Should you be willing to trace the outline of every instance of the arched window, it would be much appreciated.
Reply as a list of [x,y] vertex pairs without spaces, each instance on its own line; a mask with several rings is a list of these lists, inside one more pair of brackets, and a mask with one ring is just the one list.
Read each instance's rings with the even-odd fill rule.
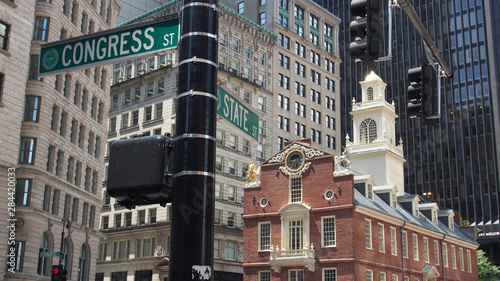
[[88,270],[88,250],[86,245],[84,243],[81,248],[80,256],[79,260],[78,271],[78,276],[77,280],[80,281],[85,281],[87,280]]
[[376,122],[372,119],[369,118],[362,121],[360,125],[360,143],[370,143],[374,141],[377,137],[377,127]]
[[40,257],[40,254],[44,252],[50,252],[51,244],[49,239],[49,235],[47,235],[44,231],[41,238],[39,250],[38,261],[37,274],[40,275],[45,276],[49,276],[50,270],[49,271],[49,266],[51,263],[51,258],[47,257]]
[[374,99],[373,92],[373,88],[371,87],[370,86],[367,90],[367,100],[370,101]]
[[70,238],[65,238],[63,242],[63,249],[61,255],[62,255],[61,258],[64,262],[65,266],[64,267],[68,272],[67,276],[70,278],[70,274],[71,264],[70,265],[71,259],[71,255],[72,249],[71,245],[72,245],[70,240],[68,239]]

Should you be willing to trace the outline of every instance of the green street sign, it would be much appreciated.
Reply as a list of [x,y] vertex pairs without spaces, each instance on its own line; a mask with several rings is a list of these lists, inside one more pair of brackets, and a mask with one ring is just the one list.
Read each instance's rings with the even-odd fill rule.
[[41,252],[40,255],[40,257],[58,257],[60,256],[60,252]]
[[232,124],[248,135],[254,139],[258,141],[258,135],[259,117],[252,111],[236,98],[232,96],[225,90],[219,86],[217,86],[217,113]]
[[39,65],[39,76],[81,68],[87,68],[91,66],[103,64],[108,64],[116,62],[149,55],[161,51],[177,47],[179,39],[180,27],[178,15],[171,15],[156,20],[138,23],[133,25],[129,25],[100,32],[71,38],[42,45],[41,49]]

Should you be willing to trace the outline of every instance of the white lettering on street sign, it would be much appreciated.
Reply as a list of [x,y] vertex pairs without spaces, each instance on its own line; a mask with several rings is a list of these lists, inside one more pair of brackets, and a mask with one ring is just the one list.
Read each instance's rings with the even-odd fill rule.
[[115,62],[149,55],[159,51],[177,47],[179,39],[179,19],[168,16],[161,19],[121,27],[87,35],[72,38],[42,45],[40,56],[39,71],[39,76],[81,68],[87,68],[93,65],[107,64]]

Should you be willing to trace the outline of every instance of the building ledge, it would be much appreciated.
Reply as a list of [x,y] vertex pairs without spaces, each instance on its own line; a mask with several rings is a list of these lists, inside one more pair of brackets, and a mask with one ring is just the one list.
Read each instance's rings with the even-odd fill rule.
[[281,250],[271,251],[270,259],[269,263],[272,269],[279,273],[282,267],[303,266],[314,272],[316,259],[315,258],[315,249],[302,249],[300,250]]

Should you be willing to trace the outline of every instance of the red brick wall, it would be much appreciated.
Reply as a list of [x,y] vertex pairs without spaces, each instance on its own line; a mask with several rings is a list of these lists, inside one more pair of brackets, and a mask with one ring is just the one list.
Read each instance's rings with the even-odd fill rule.
[[[305,280],[321,280],[322,268],[336,268],[338,280],[366,280],[366,269],[373,269],[374,280],[379,280],[381,272],[385,272],[387,280],[391,280],[392,274],[397,274],[402,281],[402,257],[400,225],[396,225],[383,221],[385,240],[385,253],[379,252],[378,237],[378,226],[379,218],[356,212],[353,204],[354,190],[354,183],[352,175],[333,178],[333,156],[317,157],[311,161],[312,165],[302,176],[302,202],[311,208],[309,215],[310,224],[309,226],[310,242],[314,245],[316,256],[315,272],[304,268]],[[288,270],[294,268],[282,268],[280,273],[274,272],[267,264],[270,258],[270,251],[258,252],[258,222],[271,222],[271,243],[274,247],[281,246],[281,218],[279,210],[289,203],[289,177],[278,170],[284,163],[262,165],[261,186],[244,189],[244,280],[249,281],[258,281],[258,271],[263,270],[271,271],[272,281],[288,280]],[[421,270],[425,267],[423,234],[418,232],[418,239],[419,261],[414,261],[413,256],[413,231],[406,229],[408,237],[408,252],[409,258],[404,258],[405,268],[405,276],[422,279]],[[449,268],[445,268],[445,280],[477,280],[476,252],[471,250],[472,265],[474,274],[467,272],[467,254],[464,248],[464,257],[465,271],[460,271],[458,244],[456,245],[457,269],[452,269],[450,249],[451,243],[447,240]],[[336,247],[321,248],[321,217],[335,215],[336,225]],[[365,248],[365,217],[371,220],[372,246],[371,250]],[[390,226],[396,228],[397,244],[397,257],[391,254]],[[435,265],[434,250],[434,240],[439,238],[427,236],[429,243],[429,261],[431,265]],[[335,198],[327,200],[322,196],[328,188],[335,192]],[[259,207],[259,201],[264,195],[270,201],[266,207]],[[443,259],[440,250],[440,261],[437,270],[442,274]]]

